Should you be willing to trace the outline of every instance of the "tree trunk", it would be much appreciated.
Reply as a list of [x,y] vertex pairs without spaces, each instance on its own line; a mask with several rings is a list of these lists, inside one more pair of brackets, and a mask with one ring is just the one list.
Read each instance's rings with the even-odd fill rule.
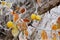
[[38,8],[38,13],[39,15],[43,14],[48,11],[49,11],[53,8],[59,5],[60,4],[60,0],[49,0],[49,2],[45,3],[45,4]]

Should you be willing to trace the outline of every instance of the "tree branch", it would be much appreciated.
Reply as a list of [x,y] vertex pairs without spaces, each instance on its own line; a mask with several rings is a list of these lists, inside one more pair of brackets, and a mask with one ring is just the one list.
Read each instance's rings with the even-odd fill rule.
[[38,8],[38,14],[40,15],[45,13],[45,12],[49,11],[53,8],[59,5],[60,4],[60,0],[51,0],[42,6]]

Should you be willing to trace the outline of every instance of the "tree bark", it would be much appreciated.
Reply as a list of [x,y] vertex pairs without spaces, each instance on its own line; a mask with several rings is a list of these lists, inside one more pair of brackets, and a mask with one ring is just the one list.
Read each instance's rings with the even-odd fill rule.
[[45,3],[45,4],[38,8],[38,13],[39,15],[43,14],[48,11],[49,11],[53,8],[59,5],[60,4],[60,0],[49,0],[49,2]]

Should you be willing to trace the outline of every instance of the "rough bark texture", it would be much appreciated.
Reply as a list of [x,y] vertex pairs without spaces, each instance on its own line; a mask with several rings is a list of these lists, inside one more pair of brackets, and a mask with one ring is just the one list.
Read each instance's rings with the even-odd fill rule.
[[59,5],[60,4],[60,0],[48,0],[50,1],[45,3],[45,4],[38,8],[38,12],[39,16],[40,14],[44,14],[45,12],[49,11],[53,8]]

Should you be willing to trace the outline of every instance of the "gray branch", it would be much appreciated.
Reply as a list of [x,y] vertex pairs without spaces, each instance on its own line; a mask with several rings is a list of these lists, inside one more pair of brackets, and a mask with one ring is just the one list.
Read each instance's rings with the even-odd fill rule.
[[45,12],[49,11],[53,8],[57,6],[59,6],[60,2],[60,0],[48,0],[50,1],[45,3],[45,4],[38,8],[38,14],[40,15],[45,13]]

